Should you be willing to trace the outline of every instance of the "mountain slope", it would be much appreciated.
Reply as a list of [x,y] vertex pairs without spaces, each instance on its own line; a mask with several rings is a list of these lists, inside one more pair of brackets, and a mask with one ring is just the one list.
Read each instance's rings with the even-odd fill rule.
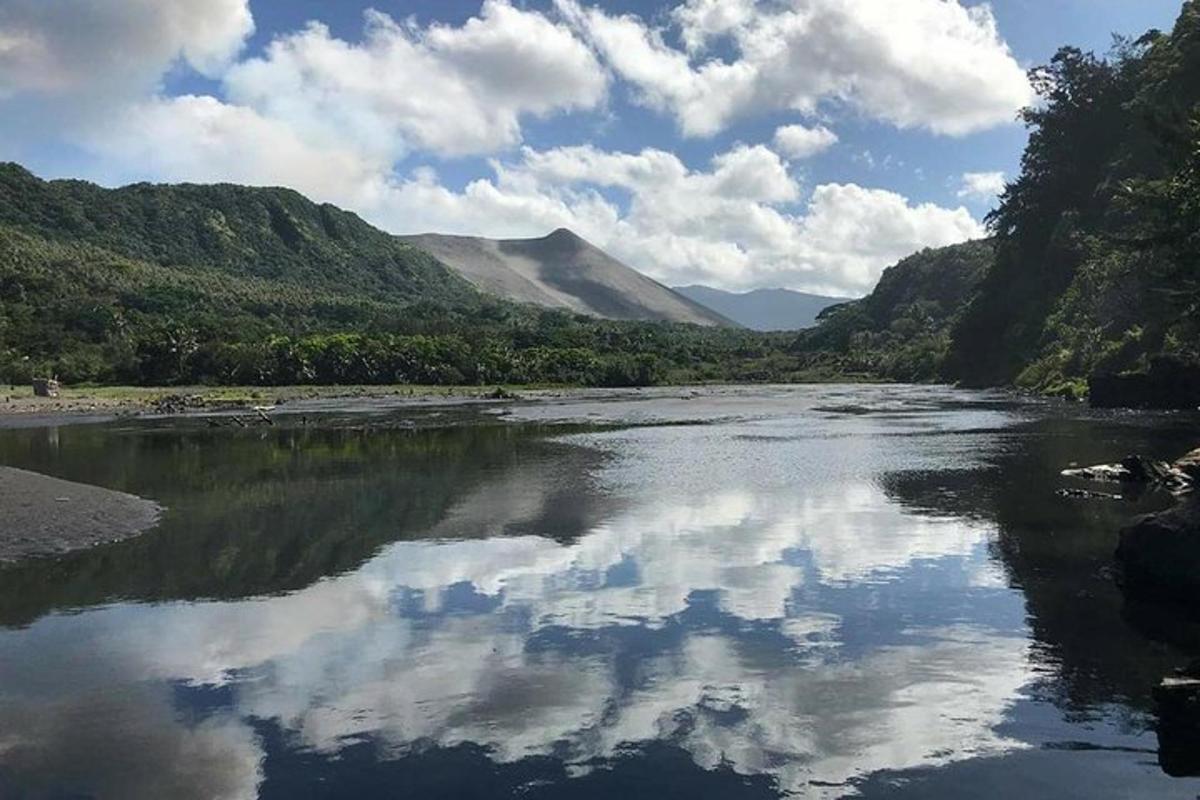
[[812,366],[823,365],[834,372],[861,374],[907,381],[938,379],[951,339],[951,332],[993,264],[995,249],[992,240],[981,240],[941,248],[924,250],[885,270],[873,292],[864,298],[828,308],[819,315],[819,325],[800,334],[794,349]]
[[[432,256],[332,206],[314,204],[293,191],[232,186],[134,186],[112,191],[79,181],[42,181],[16,165],[0,165],[0,383],[27,384],[32,378],[56,375],[66,383],[165,385],[422,384],[573,384],[623,386],[716,380],[787,381],[797,360],[783,352],[788,338],[728,327],[605,319],[505,300],[481,292]],[[668,291],[636,275],[635,287]]]
[[847,302],[848,298],[839,298],[809,294],[786,289],[760,289],[742,293],[729,292],[701,285],[691,285],[680,287],[674,287],[674,291],[698,303],[747,328],[760,331],[780,331],[797,330],[814,326],[821,311],[832,305]]
[[[947,376],[969,385],[1015,384],[1024,388],[1081,395],[1089,385],[1118,376],[1178,375],[1165,381],[1184,384],[1183,376],[1200,374],[1200,113],[1200,2],[1186,2],[1171,33],[1153,31],[1136,40],[1125,40],[1106,58],[1063,47],[1048,65],[1033,71],[1041,102],[1022,113],[1030,134],[1020,174],[1007,188],[990,220],[997,237],[997,258],[980,290],[956,327],[945,370]],[[1185,407],[1200,405],[1200,393],[1179,391],[1176,400]],[[1127,404],[1162,404],[1164,398],[1130,397]]]
[[478,294],[464,281],[428,255],[369,225],[356,215],[327,204],[317,205],[293,190],[229,185],[134,185],[112,190],[79,180],[43,181],[16,164],[0,164],[0,225],[51,242],[100,248],[115,256],[170,268],[211,270],[238,278],[265,279],[344,294],[355,293],[390,302],[430,301],[456,303],[475,303]]
[[481,290],[510,300],[612,319],[673,321],[706,325],[731,325],[730,321],[714,311],[690,300],[625,265],[566,229],[560,229],[543,238],[522,240],[501,240],[433,234],[399,237],[404,241],[432,255]]

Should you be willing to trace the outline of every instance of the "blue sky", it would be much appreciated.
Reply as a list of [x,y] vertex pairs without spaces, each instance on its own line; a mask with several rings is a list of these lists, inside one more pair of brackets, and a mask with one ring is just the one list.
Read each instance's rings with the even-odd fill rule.
[[352,209],[397,234],[431,230],[497,236],[533,236],[565,224],[665,283],[701,282],[734,290],[774,285],[852,295],[869,291],[882,268],[915,249],[976,237],[1002,178],[1016,173],[1026,134],[1013,116],[1030,95],[1022,74],[1066,43],[1104,52],[1114,32],[1137,36],[1151,27],[1170,28],[1179,0],[998,0],[990,4],[929,0],[382,0],[113,0],[0,0],[0,158],[21,161],[44,177],[85,177],[111,185],[135,181],[229,181],[287,186]]

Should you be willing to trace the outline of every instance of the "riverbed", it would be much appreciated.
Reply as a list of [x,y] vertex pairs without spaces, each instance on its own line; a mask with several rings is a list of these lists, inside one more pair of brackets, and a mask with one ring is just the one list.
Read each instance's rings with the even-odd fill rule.
[[140,498],[163,510],[155,528],[121,542],[0,566],[0,798],[578,798],[979,797],[1196,798],[1200,779],[1170,777],[1159,767],[1152,688],[1163,675],[1200,654],[1198,628],[1171,609],[1129,605],[1112,578],[1112,555],[1121,523],[1172,502],[1152,492],[1115,499],[1060,494],[1065,466],[1112,461],[1132,452],[1168,459],[1200,444],[1196,414],[1094,412],[1072,404],[925,386],[804,386],[589,394],[563,401],[422,408],[372,400],[318,402],[246,427],[198,416],[0,429],[0,464]]

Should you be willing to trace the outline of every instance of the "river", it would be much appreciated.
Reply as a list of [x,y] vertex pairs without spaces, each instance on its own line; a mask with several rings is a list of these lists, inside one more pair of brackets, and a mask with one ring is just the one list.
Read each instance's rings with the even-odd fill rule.
[[1094,412],[1072,405],[934,387],[818,386],[648,392],[647,397],[446,411],[363,407],[280,416],[276,427],[214,427],[200,419],[127,421],[0,431],[0,463],[142,495],[168,509],[157,529],[134,540],[0,569],[0,798],[577,798],[978,797],[1196,798],[1200,780],[1168,777],[1158,765],[1152,686],[1200,650],[1194,626],[1165,610],[1127,605],[1112,577],[1112,554],[1122,522],[1170,502],[1153,494],[1120,500],[1060,496],[1065,466],[1114,460],[1130,452],[1172,458],[1200,443],[1196,415]]

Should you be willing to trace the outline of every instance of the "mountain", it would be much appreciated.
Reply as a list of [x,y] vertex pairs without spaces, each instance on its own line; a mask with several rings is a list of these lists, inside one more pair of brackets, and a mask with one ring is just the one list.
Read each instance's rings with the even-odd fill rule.
[[482,291],[511,300],[611,319],[672,321],[711,326],[727,326],[733,323],[718,313],[677,293],[620,262],[567,229],[558,229],[544,238],[502,240],[433,234],[399,237],[404,241],[432,255]]
[[803,329],[814,325],[820,312],[832,305],[846,302],[848,298],[829,297],[804,293],[786,289],[760,289],[742,293],[733,293],[701,285],[691,285],[680,287],[674,287],[674,291],[698,303],[747,328],[762,331],[782,331]]
[[[25,385],[34,377],[58,375],[65,383],[162,385],[425,384],[555,384],[633,386],[663,381],[788,380],[797,361],[785,353],[786,338],[713,324],[717,315],[702,316],[710,325],[614,320],[514,302],[485,294],[433,256],[333,206],[316,204],[291,190],[224,185],[145,185],[108,190],[82,181],[43,181],[17,165],[0,163],[0,382]],[[575,264],[611,266],[603,255],[561,233],[540,249],[575,252]],[[610,269],[636,297],[678,297],[634,272]],[[673,313],[687,318],[691,303],[679,297]],[[614,289],[614,305],[627,296]]]
[[812,367],[822,366],[835,373],[858,374],[904,381],[925,381],[938,379],[951,341],[951,333],[994,262],[995,249],[992,240],[981,240],[940,248],[923,250],[886,269],[875,289],[866,298],[828,307],[819,316],[817,326],[801,333],[794,347]]
[[133,185],[111,190],[79,180],[43,181],[16,164],[0,164],[0,227],[61,245],[99,248],[114,256],[191,273],[202,270],[235,278],[277,281],[310,289],[362,296],[390,302],[436,301],[454,303],[474,303],[477,293],[464,281],[427,254],[371,226],[356,215],[327,204],[316,204],[293,190],[230,185]]

